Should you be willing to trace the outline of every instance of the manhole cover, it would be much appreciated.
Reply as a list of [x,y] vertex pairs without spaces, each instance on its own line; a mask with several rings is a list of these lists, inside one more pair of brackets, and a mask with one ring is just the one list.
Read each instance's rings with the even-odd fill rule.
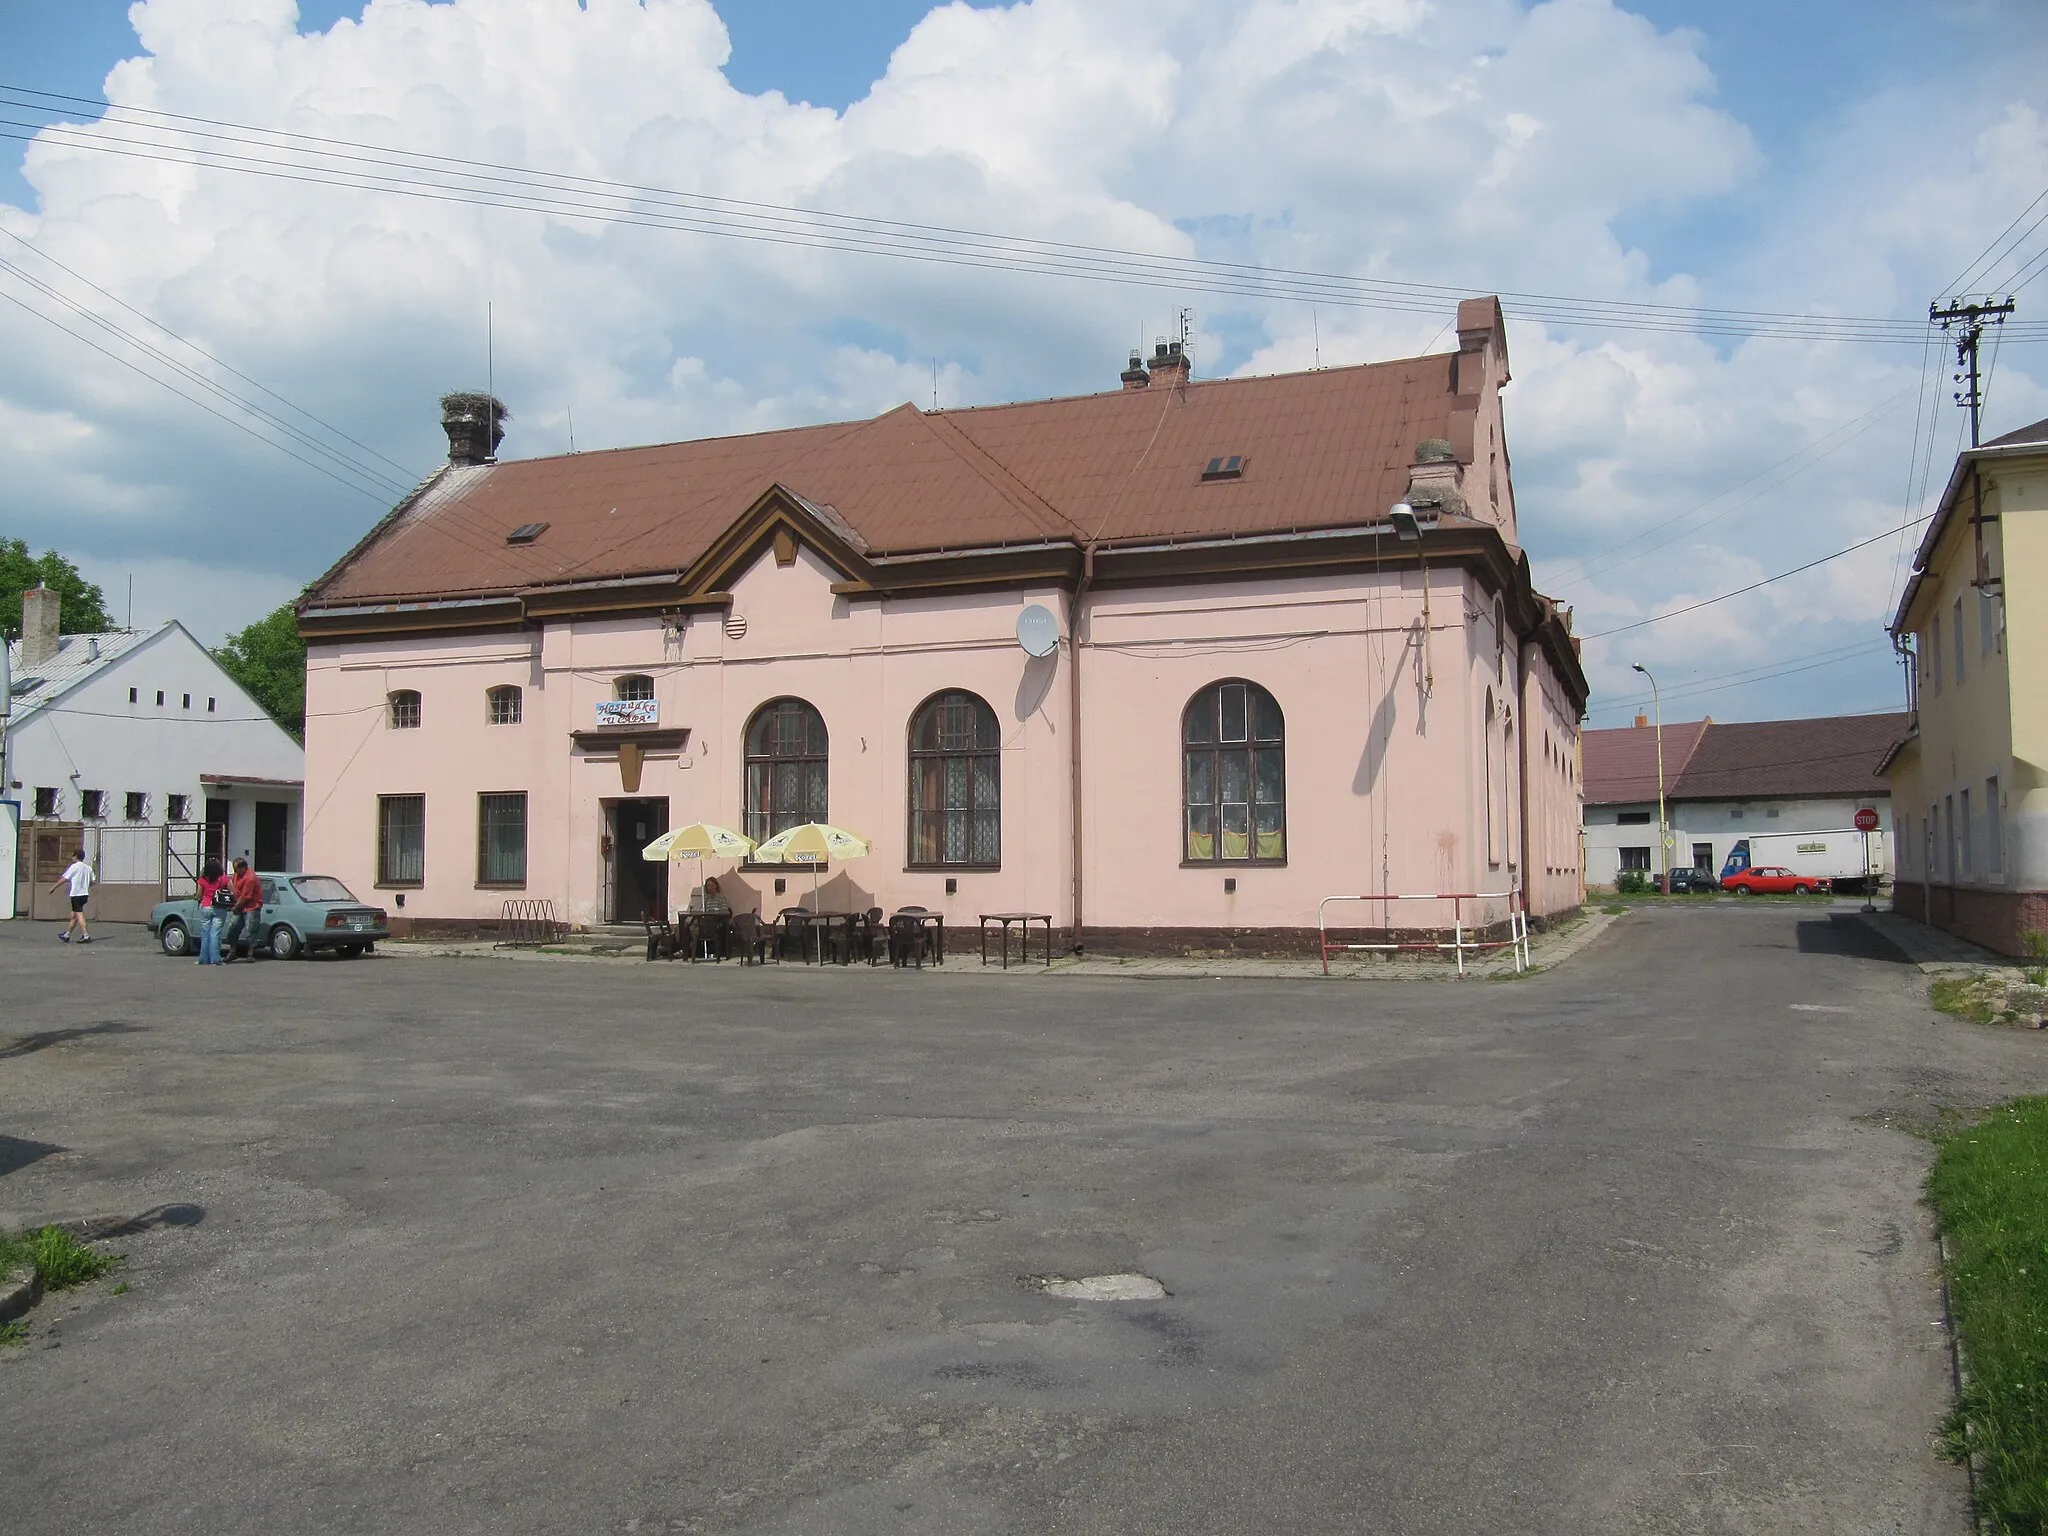
[[1101,1302],[1164,1299],[1168,1293],[1160,1282],[1146,1275],[1135,1273],[1116,1273],[1071,1279],[1055,1276],[1045,1277],[1044,1288],[1051,1296],[1078,1301]]

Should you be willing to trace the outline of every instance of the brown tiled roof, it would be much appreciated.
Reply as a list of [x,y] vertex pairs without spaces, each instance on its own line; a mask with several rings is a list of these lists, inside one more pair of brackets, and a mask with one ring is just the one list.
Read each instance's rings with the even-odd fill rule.
[[[1638,727],[1595,729],[1582,732],[1582,777],[1585,803],[1595,805],[1653,802],[1658,798],[1657,730],[1647,725]],[[1710,720],[1669,723],[1663,727],[1664,779],[1668,799],[1673,793],[1679,777],[1710,724]]]
[[[1451,435],[1454,355],[1437,356],[1263,378],[1217,380],[1003,406],[924,413],[907,404],[866,421],[446,470],[349,556],[315,589],[322,604],[488,593],[686,568],[775,483],[835,515],[856,543],[875,555],[1034,542],[1195,538],[1376,522],[1405,491],[1417,443]],[[1213,457],[1242,456],[1243,477],[1203,483],[1202,469]],[[506,546],[509,531],[533,521],[549,525],[532,544]]]
[[2007,447],[2040,443],[2048,443],[2048,417],[2030,425],[1989,440],[1982,446],[1989,447]]
[[1912,717],[1904,712],[1712,725],[1680,775],[1674,797],[1687,800],[1842,795],[1886,795],[1889,787],[1877,770],[1892,747],[1909,732]]

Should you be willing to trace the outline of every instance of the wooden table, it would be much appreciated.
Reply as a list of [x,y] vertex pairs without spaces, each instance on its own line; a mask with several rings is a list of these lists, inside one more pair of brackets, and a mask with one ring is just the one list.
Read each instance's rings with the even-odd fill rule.
[[1008,969],[1008,930],[1013,923],[1022,928],[1020,938],[1020,963],[1028,963],[1028,926],[1035,921],[1045,926],[1044,964],[1049,968],[1052,962],[1051,926],[1053,916],[1048,913],[1014,912],[980,914],[981,934],[981,960],[986,965],[986,938],[988,926],[992,923],[1000,924],[1002,968]]

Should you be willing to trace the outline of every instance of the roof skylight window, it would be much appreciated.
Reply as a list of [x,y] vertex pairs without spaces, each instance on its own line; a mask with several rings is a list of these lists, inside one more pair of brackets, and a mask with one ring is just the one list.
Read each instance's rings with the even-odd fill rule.
[[506,544],[511,545],[532,544],[549,525],[545,522],[530,522],[517,527],[506,535]]
[[1203,482],[1241,478],[1247,462],[1244,456],[1234,454],[1226,457],[1220,456],[1210,459],[1201,476]]

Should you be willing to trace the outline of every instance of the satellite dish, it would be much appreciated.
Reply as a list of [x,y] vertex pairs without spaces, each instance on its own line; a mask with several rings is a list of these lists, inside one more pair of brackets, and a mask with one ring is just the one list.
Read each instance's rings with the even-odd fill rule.
[[1033,658],[1042,658],[1051,655],[1059,646],[1059,624],[1053,613],[1041,604],[1030,604],[1020,613],[1016,627],[1016,639],[1021,648]]

